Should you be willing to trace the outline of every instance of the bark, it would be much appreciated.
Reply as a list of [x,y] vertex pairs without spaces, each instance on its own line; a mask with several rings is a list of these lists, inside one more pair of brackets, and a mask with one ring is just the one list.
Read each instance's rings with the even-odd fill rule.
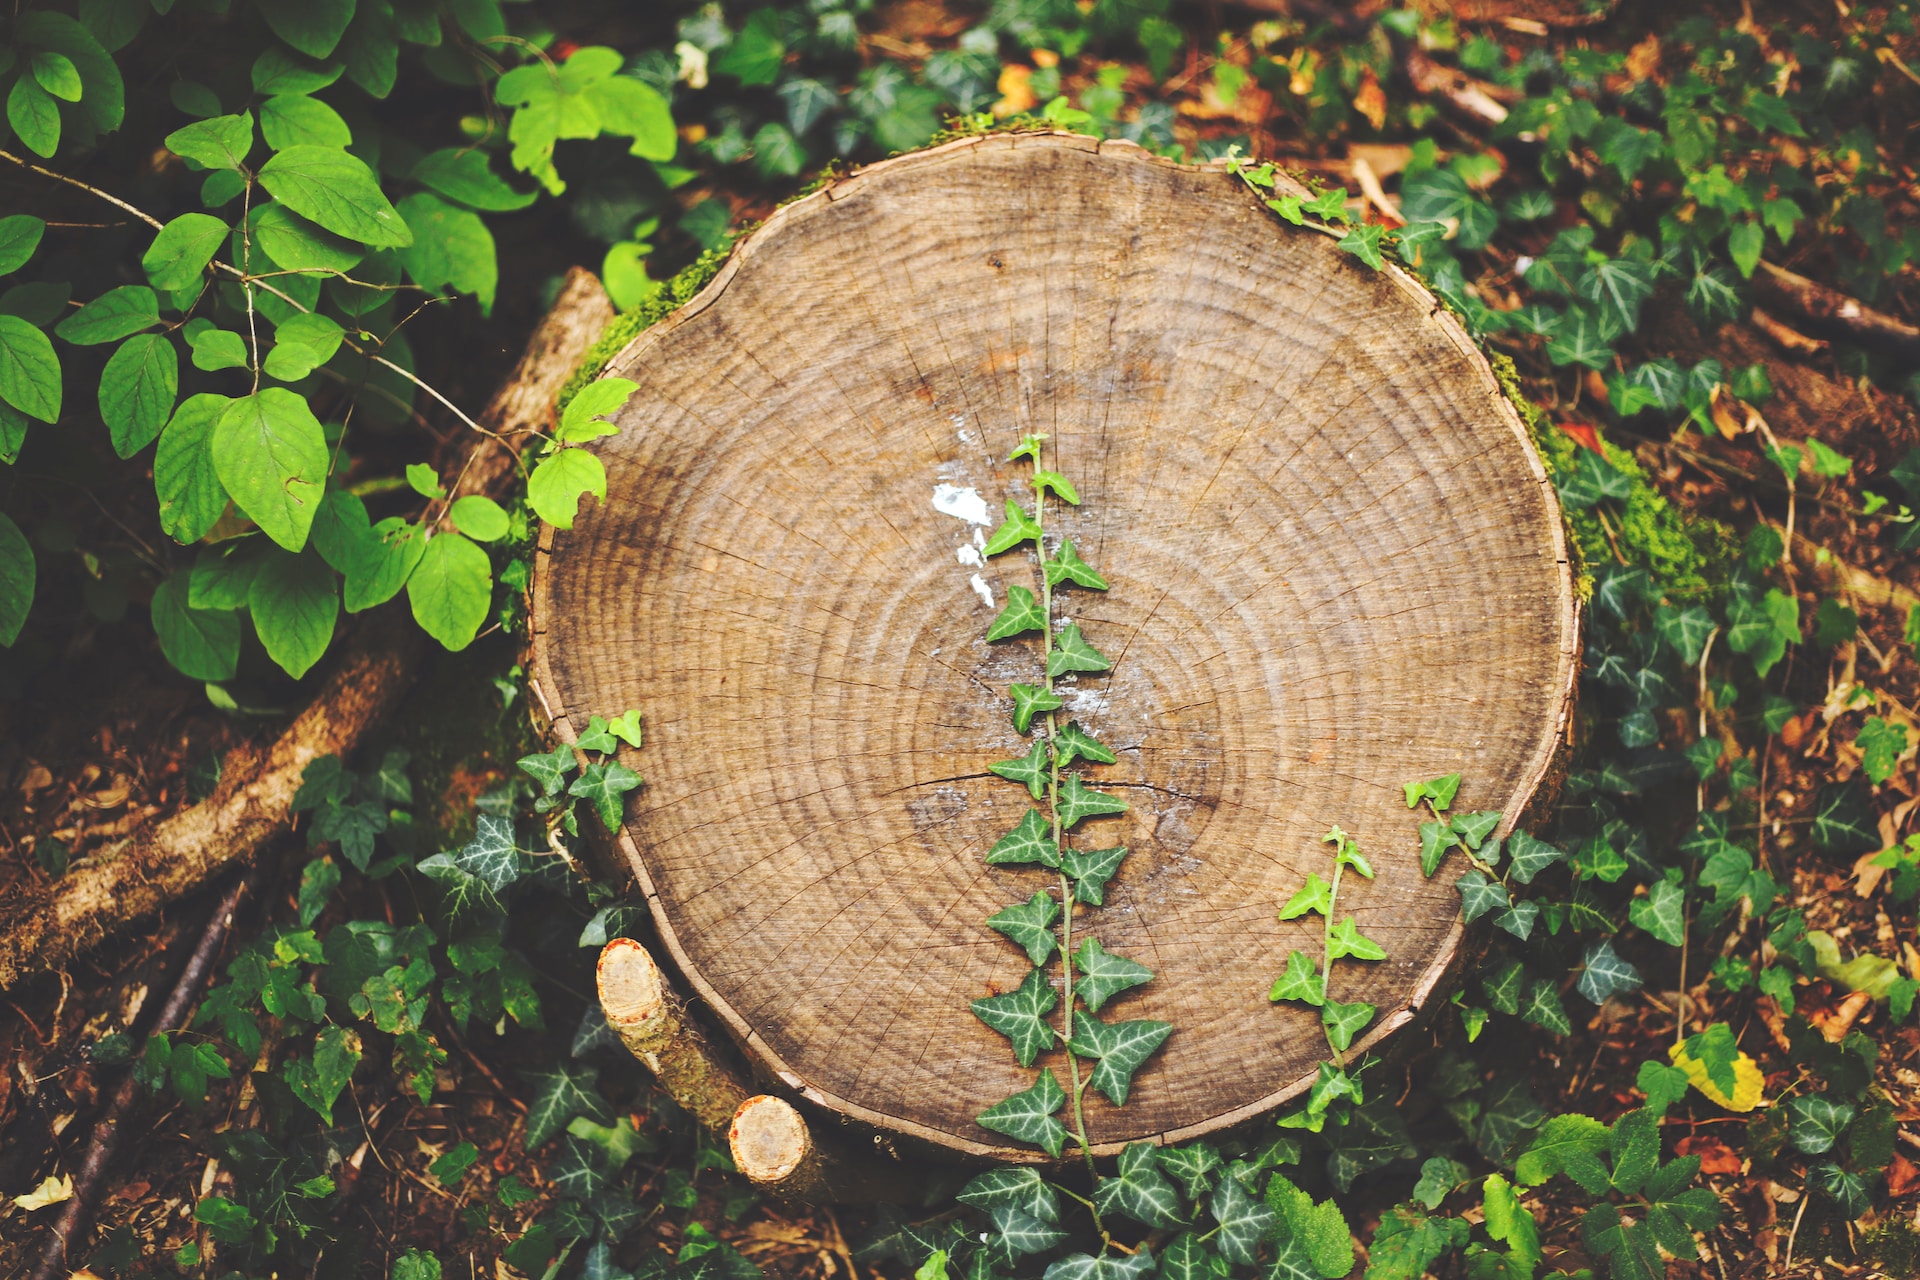
[[647,949],[632,939],[616,938],[604,947],[597,965],[598,990],[604,1016],[630,1052],[651,1070],[672,1099],[716,1134],[725,1130],[739,1108],[747,1102],[750,1092],[742,1076],[697,1025],[683,1016],[680,1002],[668,989],[664,978]]
[[1763,260],[1754,278],[1761,296],[1821,328],[1868,347],[1911,360],[1920,359],[1920,328],[1872,308],[1839,291]]

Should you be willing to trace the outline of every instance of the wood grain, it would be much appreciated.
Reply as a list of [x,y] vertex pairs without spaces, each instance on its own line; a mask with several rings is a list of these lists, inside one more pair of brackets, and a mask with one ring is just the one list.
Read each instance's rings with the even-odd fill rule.
[[983,641],[993,612],[969,582],[977,572],[998,604],[1037,569],[1020,553],[974,568],[959,559],[975,528],[933,506],[936,485],[975,489],[993,510],[1023,491],[1023,468],[1001,461],[1022,433],[1040,430],[1085,504],[1053,522],[1113,584],[1106,596],[1068,593],[1063,609],[1115,665],[1071,690],[1070,710],[1121,754],[1101,775],[1133,809],[1081,827],[1087,847],[1125,842],[1133,851],[1106,902],[1075,925],[1159,973],[1112,1016],[1164,1018],[1178,1029],[1119,1111],[1089,1094],[1089,1127],[1102,1152],[1131,1140],[1193,1137],[1275,1107],[1303,1090],[1327,1050],[1311,1012],[1264,998],[1290,947],[1318,948],[1305,921],[1278,922],[1276,906],[1326,861],[1318,837],[1337,822],[1358,838],[1380,876],[1341,895],[1391,960],[1339,968],[1335,993],[1382,1007],[1369,1044],[1403,1024],[1440,979],[1460,940],[1454,869],[1425,881],[1400,782],[1462,771],[1461,805],[1517,813],[1543,776],[1565,724],[1577,653],[1575,609],[1557,503],[1519,420],[1459,326],[1402,271],[1371,272],[1318,233],[1283,226],[1218,168],[1173,166],[1131,146],[1066,135],[992,135],[877,164],[775,214],[696,300],[637,339],[608,369],[640,385],[604,442],[610,497],[567,532],[545,531],[535,574],[533,678],[560,737],[571,740],[588,715],[642,708],[650,737],[627,762],[647,776],[619,840],[677,966],[752,1054],[807,1099],[874,1124],[975,1154],[1035,1158],[972,1122],[977,1112],[1031,1081],[967,1002],[1018,983],[1028,962],[983,920],[1042,885],[1041,872],[985,866],[982,853],[1028,806],[985,765],[1024,750],[1007,717],[1005,686],[1037,674],[1033,643]]

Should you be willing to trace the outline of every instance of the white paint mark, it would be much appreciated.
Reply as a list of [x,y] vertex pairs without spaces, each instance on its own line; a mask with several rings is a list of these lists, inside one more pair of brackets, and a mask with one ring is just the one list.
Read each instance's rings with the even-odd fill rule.
[[984,548],[986,544],[986,535],[983,527],[976,527],[973,531],[973,543],[976,548]]
[[988,609],[993,609],[995,605],[992,589],[977,572],[970,579],[970,585],[983,601]]
[[935,486],[932,501],[934,508],[940,512],[976,525],[985,526],[991,523],[986,502],[972,486],[963,488],[950,484],[942,483]]
[[956,555],[959,563],[976,567],[984,567],[985,561],[978,548],[972,545],[962,545],[957,548]]

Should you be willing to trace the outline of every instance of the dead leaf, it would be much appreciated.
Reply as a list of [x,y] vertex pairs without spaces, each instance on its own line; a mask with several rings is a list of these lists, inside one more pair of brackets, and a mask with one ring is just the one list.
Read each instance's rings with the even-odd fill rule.
[[1856,861],[1853,868],[1856,895],[1862,898],[1870,897],[1877,888],[1887,872],[1887,867],[1875,865],[1875,861],[1880,855],[1880,851],[1876,850],[1862,854]]
[[1563,422],[1558,424],[1559,429],[1580,445],[1605,458],[1596,428],[1590,424],[1577,422]]
[[1739,1174],[1742,1170],[1742,1158],[1725,1144],[1711,1137],[1695,1135],[1684,1138],[1674,1145],[1677,1156],[1695,1155],[1701,1158],[1700,1172],[1706,1174]]
[[54,781],[52,773],[43,765],[35,764],[28,769],[19,786],[20,793],[30,801],[35,792],[52,786]]
[[49,1176],[30,1193],[13,1197],[14,1203],[24,1210],[29,1212],[68,1200],[73,1196],[73,1183],[71,1175]]
[[1003,67],[996,86],[1002,97],[992,105],[991,111],[996,117],[1003,118],[1027,112],[1037,104],[1037,98],[1030,86],[1033,69],[1023,64],[1009,63]]
[[1370,122],[1376,131],[1384,127],[1388,105],[1385,93],[1371,67],[1367,67],[1363,72],[1361,80],[1352,103],[1353,108]]
[[1412,148],[1405,144],[1350,143],[1347,148],[1348,161],[1353,165],[1365,163],[1377,178],[1383,181],[1403,171],[1411,156]]
[[1905,1195],[1920,1182],[1920,1168],[1901,1154],[1896,1153],[1887,1171],[1888,1191],[1890,1196],[1897,1198]]
[[1658,34],[1651,34],[1628,50],[1624,71],[1630,81],[1640,82],[1653,79],[1660,62],[1661,48]]

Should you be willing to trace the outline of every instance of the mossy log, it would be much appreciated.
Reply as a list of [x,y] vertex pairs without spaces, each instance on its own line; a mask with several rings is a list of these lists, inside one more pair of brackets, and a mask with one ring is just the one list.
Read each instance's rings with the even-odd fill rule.
[[1057,521],[1113,586],[1073,617],[1115,668],[1070,696],[1069,710],[1121,755],[1102,775],[1132,808],[1090,838],[1134,851],[1085,929],[1158,973],[1127,1009],[1177,1028],[1120,1110],[1089,1094],[1087,1120],[1098,1152],[1207,1134],[1274,1109],[1305,1091],[1327,1051],[1314,1011],[1265,999],[1291,948],[1319,949],[1309,920],[1278,921],[1275,909],[1326,859],[1319,837],[1337,823],[1355,836],[1380,874],[1341,895],[1390,960],[1341,973],[1341,996],[1381,1007],[1359,1050],[1375,1048],[1431,1000],[1462,948],[1455,866],[1424,878],[1402,782],[1460,771],[1462,807],[1521,813],[1562,743],[1578,655],[1576,606],[1557,501],[1525,429],[1476,347],[1434,297],[1397,266],[1372,271],[1321,232],[1285,225],[1220,167],[1174,165],[1127,145],[1051,133],[974,137],[876,165],[777,211],[694,300],[638,337],[607,369],[639,385],[599,452],[609,495],[567,531],[544,530],[535,568],[531,675],[558,738],[572,741],[591,715],[642,708],[649,740],[625,761],[647,776],[616,839],[674,965],[761,1069],[816,1106],[959,1152],[1017,1160],[1037,1156],[974,1124],[979,1111],[1031,1082],[968,1001],[1018,984],[1028,961],[983,921],[1034,891],[1034,876],[981,858],[1028,804],[985,766],[1025,750],[1006,715],[1007,683],[1027,678],[1033,655],[983,638],[1007,589],[1037,576],[1024,553],[979,562],[981,528],[1025,482],[1007,450],[1035,431],[1084,499]]

